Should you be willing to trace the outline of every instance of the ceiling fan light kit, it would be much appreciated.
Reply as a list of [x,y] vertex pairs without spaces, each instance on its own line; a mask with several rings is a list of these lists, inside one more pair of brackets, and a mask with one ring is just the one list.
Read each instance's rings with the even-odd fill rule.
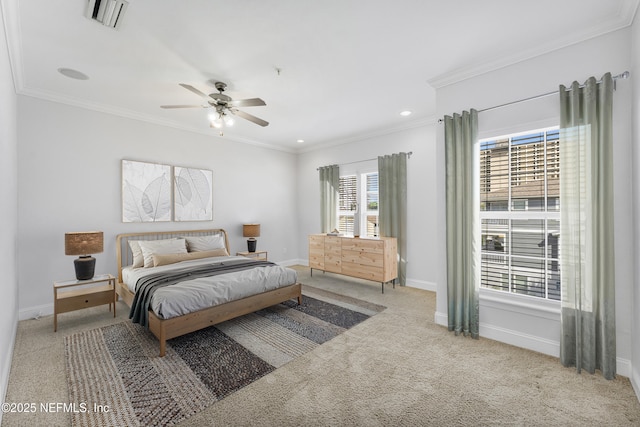
[[211,126],[218,129],[224,126],[228,126],[228,127],[232,126],[235,122],[233,118],[223,113],[210,113],[209,116]]
[[[266,104],[261,98],[255,98],[238,100],[234,100],[229,96],[223,93],[226,89],[227,85],[222,82],[215,82],[215,87],[218,91],[218,93],[205,94],[196,88],[188,84],[180,83],[180,86],[194,93],[204,99],[207,105],[162,105],[161,108],[165,109],[188,108],[214,108],[215,111],[208,115],[211,128],[221,129],[225,127],[233,126],[234,122],[233,114],[263,127],[268,126],[268,122],[236,108],[238,107],[266,106]],[[220,136],[224,136],[221,130]]]

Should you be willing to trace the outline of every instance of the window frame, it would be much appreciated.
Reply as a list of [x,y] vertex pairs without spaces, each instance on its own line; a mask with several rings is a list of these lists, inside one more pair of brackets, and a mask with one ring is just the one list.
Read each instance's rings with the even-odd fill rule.
[[[548,176],[554,171],[558,175],[557,168],[549,172],[547,150],[549,141],[547,133],[559,130],[558,125],[543,128],[521,131],[499,136],[491,136],[479,139],[476,147],[478,154],[477,190],[479,195],[480,202],[477,208],[479,213],[480,231],[479,235],[480,249],[477,262],[480,267],[479,282],[482,293],[488,293],[502,299],[508,300],[514,297],[525,298],[558,304],[562,295],[557,298],[549,298],[550,290],[550,266],[554,262],[558,262],[560,257],[554,258],[549,255],[550,250],[546,242],[542,257],[519,254],[513,250],[513,239],[514,235],[512,227],[514,221],[530,220],[534,221],[541,220],[543,224],[542,238],[547,242],[550,231],[549,223],[555,221],[559,226],[560,218],[560,209],[552,210],[549,201],[554,200],[553,206],[558,206],[559,196],[548,198]],[[529,199],[512,198],[512,192],[513,186],[512,175],[514,165],[512,157],[512,141],[520,136],[532,135],[537,133],[544,133],[544,149],[542,154],[544,165],[544,184],[543,210],[529,210]],[[486,271],[482,262],[492,255],[501,258],[507,265],[506,277],[508,278],[521,275],[522,267],[513,268],[512,262],[513,258],[522,262],[528,260],[539,262],[545,267],[540,270],[544,277],[544,295],[538,296],[517,292],[515,284],[510,279],[506,289],[497,289],[483,283],[483,275],[489,276],[489,270]],[[508,194],[506,205],[507,210],[495,210],[485,209],[487,200],[483,198],[483,191],[491,191],[491,180],[482,180],[482,175],[490,172],[490,164],[493,156],[482,153],[483,143],[503,140],[508,138],[507,149],[507,181]],[[488,237],[501,234],[506,237],[501,251],[484,249]],[[485,220],[494,220],[506,222],[507,228],[503,230],[484,228]],[[522,210],[514,208],[514,202],[524,201]],[[539,153],[535,147],[535,166],[539,161]],[[559,148],[553,160],[557,164]],[[515,167],[520,170],[520,162],[516,162]],[[538,176],[540,172],[534,170],[534,175]],[[523,179],[519,175],[516,180]]]
[[[358,210],[360,219],[360,237],[379,237],[379,227],[373,226],[373,231],[369,233],[367,220],[369,216],[376,216],[376,220],[375,224],[378,224],[379,212],[379,184],[376,192],[378,204],[378,210],[369,210],[367,204],[367,196],[369,193],[367,187],[367,176],[373,174],[378,174],[377,161],[372,161],[360,162],[357,166],[349,165],[340,169],[340,179],[348,177],[355,176],[356,180],[355,186],[356,190],[356,198],[359,208]],[[340,232],[347,236],[353,236],[353,220],[351,220],[351,227],[340,227],[342,217],[355,217],[355,210],[341,209],[340,203],[338,203],[337,210],[338,227]]]

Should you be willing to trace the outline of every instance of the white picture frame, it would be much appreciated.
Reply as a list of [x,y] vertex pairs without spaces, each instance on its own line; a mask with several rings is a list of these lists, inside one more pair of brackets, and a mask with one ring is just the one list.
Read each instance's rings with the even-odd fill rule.
[[122,222],[128,223],[135,222],[158,222],[171,221],[172,215],[172,178],[170,165],[142,162],[130,160],[122,160]]
[[212,185],[213,173],[211,170],[191,168],[175,166],[173,175],[174,191],[174,221],[209,221],[213,220],[213,198]]

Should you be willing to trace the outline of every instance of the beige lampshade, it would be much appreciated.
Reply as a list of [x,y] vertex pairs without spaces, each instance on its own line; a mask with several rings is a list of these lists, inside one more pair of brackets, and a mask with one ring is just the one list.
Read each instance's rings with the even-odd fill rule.
[[103,252],[103,232],[99,231],[92,231],[90,232],[73,232],[65,233],[65,255],[88,255]]
[[260,235],[260,224],[244,224],[243,227],[243,237],[259,237]]

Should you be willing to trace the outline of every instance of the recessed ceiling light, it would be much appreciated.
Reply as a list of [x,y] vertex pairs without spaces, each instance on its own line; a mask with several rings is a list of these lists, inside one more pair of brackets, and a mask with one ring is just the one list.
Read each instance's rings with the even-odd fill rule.
[[302,139],[299,139],[298,138],[297,143],[303,143],[306,142]]
[[67,68],[60,68],[59,67],[58,72],[65,76],[73,79],[82,80],[88,80],[89,78],[87,75],[79,71],[73,69]]
[[408,116],[412,114],[412,112],[413,111],[405,110],[399,113],[401,114],[399,115],[404,116]]

